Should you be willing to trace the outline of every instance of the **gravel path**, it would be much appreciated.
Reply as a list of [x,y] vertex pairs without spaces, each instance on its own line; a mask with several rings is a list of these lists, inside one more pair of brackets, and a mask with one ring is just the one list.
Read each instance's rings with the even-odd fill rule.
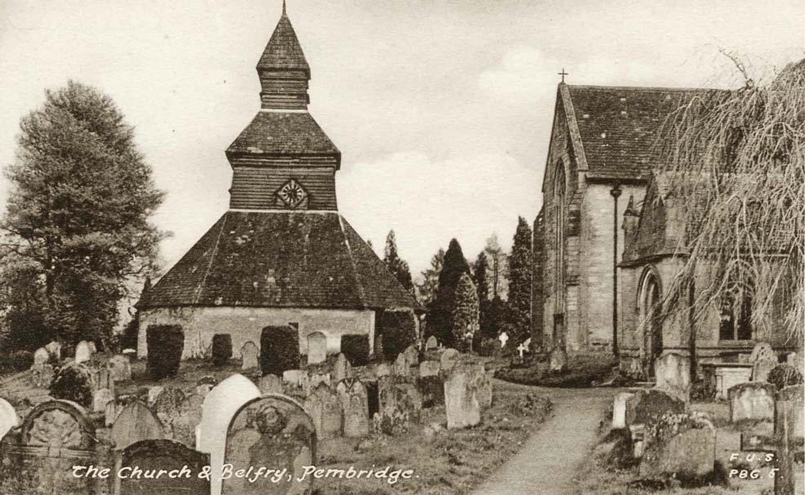
[[619,390],[606,388],[592,389],[557,389],[529,387],[551,399],[554,403],[552,417],[535,433],[528,439],[520,451],[503,465],[471,494],[476,495],[561,495],[569,493],[578,467],[594,443],[597,429],[603,418],[604,405],[612,399]]

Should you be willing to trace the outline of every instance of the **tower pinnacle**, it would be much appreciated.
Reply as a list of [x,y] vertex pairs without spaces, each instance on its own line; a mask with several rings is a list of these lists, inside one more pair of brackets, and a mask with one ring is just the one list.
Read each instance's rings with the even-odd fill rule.
[[263,109],[292,110],[306,109],[309,102],[309,97],[307,93],[310,76],[310,69],[295,32],[287,15],[285,0],[283,2],[283,12],[277,25],[256,67],[261,84],[261,100]]

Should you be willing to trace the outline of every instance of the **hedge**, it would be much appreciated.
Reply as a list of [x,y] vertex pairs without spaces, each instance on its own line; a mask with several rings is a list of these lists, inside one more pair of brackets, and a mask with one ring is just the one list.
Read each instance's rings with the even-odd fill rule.
[[776,366],[770,371],[767,377],[767,382],[772,383],[779,390],[791,385],[797,385],[803,382],[803,376],[795,367],[789,364],[783,363]]
[[281,377],[285,370],[300,369],[301,365],[298,330],[290,326],[269,326],[262,329],[261,340],[261,353],[260,358],[262,374],[264,375],[273,374]]
[[212,339],[212,361],[215,366],[223,366],[229,361],[233,354],[232,343],[232,339],[230,334],[215,334]]
[[369,335],[343,335],[341,338],[341,351],[353,366],[363,366],[367,364],[369,360],[370,350]]
[[415,316],[412,311],[383,311],[380,318],[380,333],[383,337],[383,347],[384,357],[389,360],[396,359],[397,355],[416,342],[416,327]]
[[153,380],[177,376],[184,347],[184,334],[180,325],[151,325],[146,329],[147,351],[147,375]]
[[92,403],[93,397],[91,374],[89,370],[86,366],[79,364],[71,364],[59,369],[55,375],[50,385],[50,396],[56,399],[69,400],[77,403],[85,407],[90,407]]

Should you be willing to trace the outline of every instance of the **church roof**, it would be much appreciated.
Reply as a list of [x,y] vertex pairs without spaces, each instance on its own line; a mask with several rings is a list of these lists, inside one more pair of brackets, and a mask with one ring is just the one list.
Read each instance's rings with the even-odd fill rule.
[[293,307],[298,308],[353,309],[410,308],[419,311],[421,307],[388,270],[371,249],[338,213],[262,212],[229,211],[146,293],[137,305],[141,309],[160,307],[193,306]]
[[309,73],[310,69],[303,52],[295,32],[285,11],[285,7],[283,4],[283,13],[257,65],[257,70],[266,69],[273,69],[277,70],[288,69],[304,70]]
[[707,90],[699,89],[635,87],[579,86],[560,84],[560,97],[562,98],[572,135],[577,131],[579,139],[574,144],[579,162],[579,170],[587,169],[587,177],[605,179],[647,179],[656,162],[652,158],[659,132],[666,119],[690,97]]
[[340,152],[311,115],[306,112],[286,112],[260,111],[229,147],[226,151],[227,156],[240,153],[273,155],[288,154],[324,154],[340,156]]

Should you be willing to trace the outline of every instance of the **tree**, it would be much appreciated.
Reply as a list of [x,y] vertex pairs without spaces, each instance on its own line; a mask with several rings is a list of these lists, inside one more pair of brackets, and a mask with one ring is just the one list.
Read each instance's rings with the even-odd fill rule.
[[745,78],[745,87],[736,91],[702,91],[682,101],[663,126],[655,150],[658,154],[657,163],[663,164],[659,172],[671,178],[670,189],[665,195],[677,204],[681,222],[685,229],[674,252],[682,266],[663,295],[662,318],[684,313],[688,321],[690,349],[695,352],[696,328],[711,308],[728,302],[735,307],[751,307],[752,326],[770,331],[784,329],[795,342],[801,345],[805,326],[805,272],[803,266],[805,211],[805,90],[805,60],[788,66],[771,81],[758,85],[751,79],[742,63],[728,54]]
[[69,343],[109,336],[118,320],[118,303],[127,293],[127,281],[154,272],[159,242],[164,235],[148,221],[163,199],[163,193],[156,188],[151,177],[151,169],[135,145],[134,132],[112,100],[92,87],[70,81],[65,88],[47,92],[45,104],[22,119],[15,163],[6,170],[12,188],[2,226],[5,232],[3,260],[7,263],[12,256],[31,264],[36,279],[42,282],[40,305],[44,325],[52,334]]
[[531,330],[531,297],[533,274],[531,242],[532,238],[531,228],[528,223],[523,217],[518,217],[518,225],[513,240],[512,252],[509,258],[509,295],[508,299],[510,328],[513,347],[519,344],[527,339]]
[[387,235],[383,260],[389,270],[407,291],[413,293],[414,287],[409,267],[407,263],[399,257],[396,244],[396,237],[394,231],[390,230],[389,234]]
[[469,266],[463,255],[461,247],[456,239],[452,239],[445,254],[443,266],[439,276],[438,289],[428,317],[428,333],[436,336],[438,340],[448,346],[455,345],[452,332],[453,326],[453,310],[455,306],[455,294],[461,276],[470,272]]
[[472,345],[475,335],[478,331],[479,327],[479,302],[476,288],[469,273],[463,273],[460,278],[456,288],[455,299],[455,303],[452,315],[452,332],[453,342],[463,351],[468,352],[472,351]]
[[491,276],[489,280],[490,289],[492,290],[491,297],[493,299],[498,296],[505,299],[508,292],[507,274],[508,268],[508,258],[504,250],[500,245],[496,234],[493,233],[487,240],[484,249],[484,251],[488,257],[488,262],[491,269]]
[[490,336],[487,329],[494,325],[489,319],[491,306],[491,301],[489,298],[489,290],[488,269],[489,271],[488,259],[484,251],[481,251],[473,265],[473,281],[476,287],[479,301],[479,328],[478,339],[493,338],[497,335]]
[[426,308],[430,309],[438,291],[439,279],[443,264],[445,255],[444,249],[440,248],[430,261],[431,267],[421,272],[422,282],[417,285],[417,291],[419,300]]

